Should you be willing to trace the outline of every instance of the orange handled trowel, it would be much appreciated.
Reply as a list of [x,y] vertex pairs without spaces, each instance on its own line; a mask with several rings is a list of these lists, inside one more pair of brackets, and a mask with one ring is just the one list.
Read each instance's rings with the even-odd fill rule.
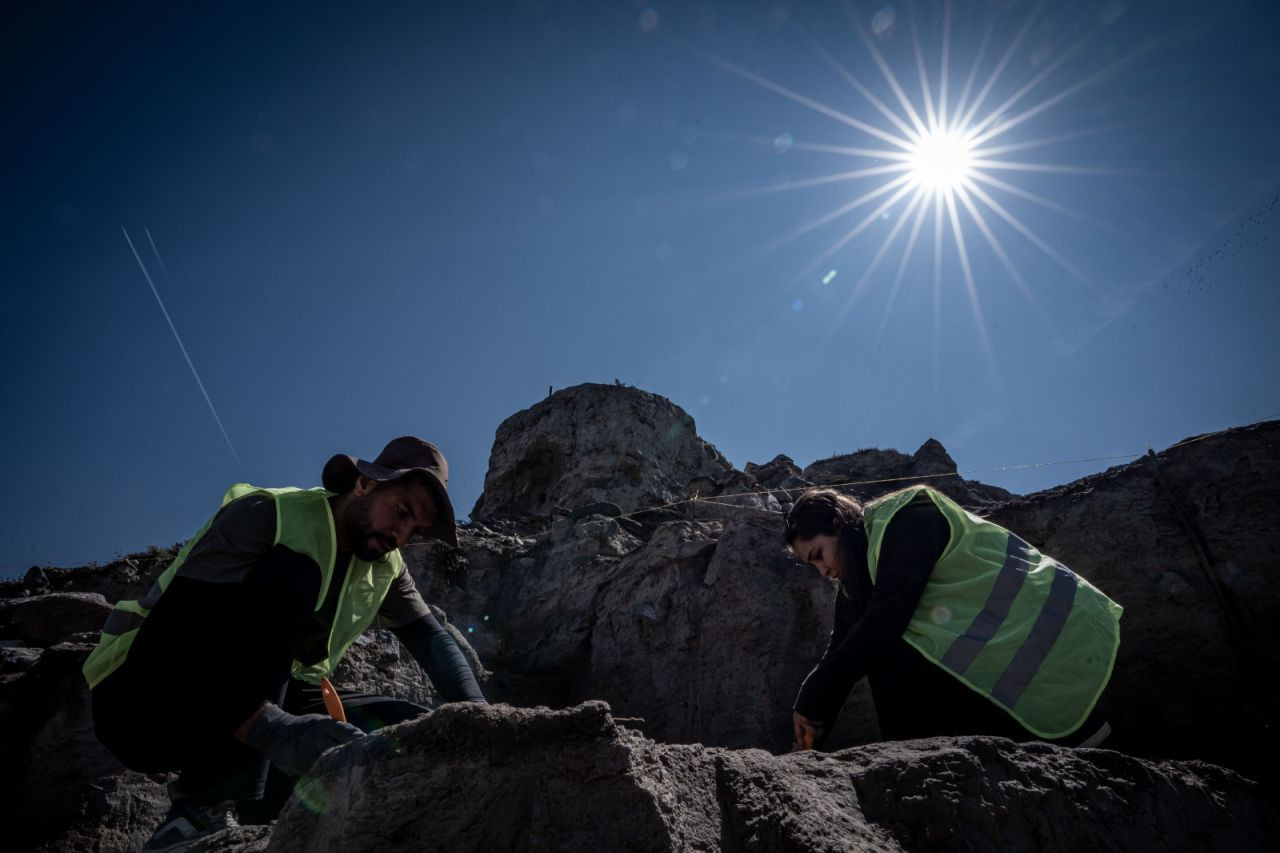
[[322,677],[320,685],[323,700],[327,711],[332,718],[339,722],[348,722],[340,696],[327,677]]

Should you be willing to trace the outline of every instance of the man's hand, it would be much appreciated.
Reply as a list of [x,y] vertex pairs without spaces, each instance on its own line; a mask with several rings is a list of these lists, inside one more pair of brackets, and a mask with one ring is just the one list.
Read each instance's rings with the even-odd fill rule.
[[250,722],[244,732],[244,742],[265,754],[272,763],[286,773],[295,776],[304,774],[322,753],[331,748],[364,736],[364,732],[350,724],[336,721],[327,716],[319,714],[292,715],[271,704],[266,704]]
[[792,752],[812,749],[814,740],[822,736],[824,725],[820,722],[812,720],[802,715],[798,712],[793,711],[793,720],[794,738],[792,748]]

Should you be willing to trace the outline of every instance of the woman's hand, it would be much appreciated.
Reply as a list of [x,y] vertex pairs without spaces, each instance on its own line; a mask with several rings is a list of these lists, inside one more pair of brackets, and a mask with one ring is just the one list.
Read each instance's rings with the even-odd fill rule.
[[792,752],[812,749],[815,739],[821,736],[824,728],[822,723],[810,719],[793,710],[793,721],[794,735]]

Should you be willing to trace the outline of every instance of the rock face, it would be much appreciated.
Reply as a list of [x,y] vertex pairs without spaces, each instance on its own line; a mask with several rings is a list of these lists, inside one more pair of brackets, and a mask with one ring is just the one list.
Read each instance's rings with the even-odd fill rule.
[[643,731],[659,740],[782,750],[790,744],[789,702],[802,678],[824,647],[821,634],[814,631],[812,617],[825,610],[827,589],[815,573],[801,571],[780,545],[776,527],[747,524],[729,525],[715,540],[688,522],[669,522],[658,529],[647,543],[623,560],[615,577],[597,596],[589,649],[571,698],[575,701],[607,695],[620,714],[644,718]]
[[144,593],[176,555],[181,545],[175,545],[168,548],[151,547],[144,552],[127,556],[103,565],[96,564],[72,569],[33,566],[20,581],[0,582],[0,600],[13,600],[62,592],[100,595],[110,606],[120,599]]
[[28,598],[0,599],[0,637],[11,638],[22,641],[29,646],[44,647],[53,645],[72,634],[99,630],[113,606],[99,593],[68,592],[47,594],[36,599]]
[[[448,707],[395,731],[401,754],[376,737],[331,755],[315,799],[291,806],[275,833],[243,830],[207,849],[361,849],[335,814],[385,846],[601,849],[1185,849],[1276,845],[1274,815],[1259,804],[1257,788],[1224,769],[1196,763],[1160,763],[1103,751],[1070,752],[979,738],[876,745],[825,755],[770,757],[790,744],[789,711],[798,685],[827,644],[834,591],[788,553],[781,538],[781,510],[807,485],[858,482],[847,490],[868,499],[920,477],[1084,574],[1125,607],[1120,657],[1101,708],[1116,730],[1107,746],[1147,759],[1206,758],[1276,786],[1280,628],[1275,569],[1280,551],[1280,421],[1199,437],[1144,460],[1026,498],[955,477],[955,461],[933,440],[911,455],[870,449],[800,467],[785,456],[737,472],[693,432],[685,414],[661,398],[622,386],[570,388],[502,424],[484,494],[455,551],[438,544],[408,546],[405,555],[424,598],[441,607],[494,701],[562,708],[598,698],[611,703],[625,730],[598,704],[560,713]],[[78,670],[111,601],[144,591],[173,554],[156,548],[101,567],[33,570],[20,582],[0,585],[0,790],[9,814],[6,840],[24,850],[136,849],[166,808],[163,781],[125,771],[92,737],[87,691]],[[336,678],[340,684],[433,705],[431,685],[390,634],[372,630],[352,650]],[[871,696],[861,687],[853,693],[827,746],[838,749],[878,738]],[[678,505],[628,518],[637,507]]]
[[840,483],[857,483],[842,490],[864,501],[889,491],[919,482],[932,486],[968,508],[981,507],[1009,500],[1014,496],[1005,489],[959,478],[957,465],[937,439],[929,439],[911,456],[892,450],[863,449],[851,454],[839,455],[815,462],[804,469],[800,476],[815,485],[824,486]]
[[5,805],[6,822],[5,841],[7,849],[90,850],[138,849],[169,807],[163,784],[122,767],[94,736],[89,695],[80,668],[92,645],[81,643],[63,643],[44,649],[34,667],[16,675],[0,675],[0,767],[0,799]]
[[[371,629],[361,636],[339,665],[334,675],[335,682],[346,688],[372,694],[384,695],[415,702],[426,707],[432,707],[441,703],[443,699],[416,662],[391,631],[382,629]],[[485,685],[490,675],[465,637],[447,618],[439,608],[431,607],[433,613],[450,634],[463,652],[480,684]]]
[[[483,624],[498,699],[560,706],[594,697],[608,700],[623,714],[644,717],[643,731],[662,740],[779,749],[787,745],[787,712],[799,682],[822,651],[830,625],[831,593],[782,548],[777,515],[759,504],[739,508],[699,504],[679,511],[692,519],[638,530],[635,545],[617,544],[595,555],[562,559],[561,537],[587,535],[577,527],[527,528],[498,549],[467,550],[472,566],[465,589],[420,565],[416,569],[423,592],[467,624]],[[1269,514],[1280,496],[1280,423],[1273,422],[1198,438],[1154,456],[1164,478],[1158,483],[1146,459],[1063,487],[1023,498],[951,476],[927,481],[1080,571],[1126,608],[1120,657],[1101,709],[1114,726],[1113,745],[1147,755],[1211,758],[1265,779],[1278,776],[1267,758],[1279,717],[1279,594],[1267,580],[1280,550],[1280,533]],[[865,500],[903,485],[897,478],[955,471],[957,467],[940,445],[930,440],[911,456],[890,451],[864,451],[815,463],[802,472],[815,483],[886,480],[849,489]],[[878,736],[869,695],[854,691],[832,745],[866,742]],[[780,457],[754,470],[760,492],[795,477],[788,459]],[[760,668],[750,675],[722,657],[751,649]],[[744,470],[691,481],[709,491],[708,482],[755,479]],[[537,616],[512,612],[515,601],[534,604]],[[501,537],[478,526],[472,533],[485,543]],[[505,608],[511,620],[478,621]],[[537,578],[533,598],[525,593],[526,578]],[[719,715],[713,726],[701,723],[710,712]]]
[[325,755],[306,791],[288,804],[265,847],[271,851],[379,851],[407,844],[418,850],[707,851],[963,850],[967,851],[1072,850],[1163,851],[1214,849],[1270,850],[1279,827],[1256,785],[1220,768],[1196,763],[1149,762],[1102,750],[1069,750],[989,738],[944,738],[862,747],[831,754],[805,753],[776,757],[758,750],[730,751],[694,746],[660,745],[618,725],[601,702],[557,712],[502,707],[451,706]]
[[[486,695],[515,704],[562,706],[603,696],[622,714],[644,718],[643,731],[662,740],[782,750],[790,744],[789,707],[799,683],[825,647],[832,604],[830,587],[790,556],[778,533],[776,517],[739,523],[676,521],[661,523],[643,544],[608,518],[554,523],[543,535],[529,538],[474,529],[461,534],[469,563],[462,577],[445,577],[411,554],[410,565],[423,595],[454,615],[494,676]],[[844,730],[848,738],[871,739],[877,734],[869,704],[851,709]]]
[[501,517],[547,517],[559,507],[567,511],[591,502],[610,501],[626,512],[683,498],[687,482],[698,476],[719,476],[732,468],[718,451],[696,435],[694,418],[663,397],[626,386],[586,384],[559,391],[538,404],[505,420],[498,428],[481,496],[470,517],[482,522]]
[[1121,624],[1123,642],[1104,706],[1126,749],[1146,754],[1199,757],[1223,762],[1260,777],[1275,778],[1276,728],[1280,721],[1280,594],[1276,583],[1280,557],[1280,529],[1275,508],[1280,500],[1280,422],[1274,421],[1189,440],[1145,459],[992,509],[989,516],[1086,575],[1126,608]]
[[744,473],[756,479],[760,485],[770,489],[782,487],[787,481],[801,476],[802,472],[790,457],[783,454],[778,454],[769,463],[759,464],[748,462],[743,469]]

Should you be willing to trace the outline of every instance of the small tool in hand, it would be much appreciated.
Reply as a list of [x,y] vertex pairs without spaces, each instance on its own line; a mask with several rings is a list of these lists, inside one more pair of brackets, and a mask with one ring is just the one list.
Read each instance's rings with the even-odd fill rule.
[[327,711],[332,718],[339,722],[348,722],[340,696],[327,677],[322,677],[320,687],[323,700]]

